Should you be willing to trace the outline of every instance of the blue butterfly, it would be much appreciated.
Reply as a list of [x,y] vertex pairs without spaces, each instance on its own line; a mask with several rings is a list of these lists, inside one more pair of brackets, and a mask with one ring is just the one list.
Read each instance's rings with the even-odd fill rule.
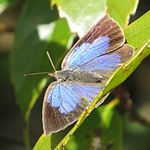
[[[62,70],[53,72],[53,75],[57,81],[53,82],[47,89],[44,99],[43,106],[43,127],[44,131],[47,135],[62,130],[77,120],[79,116],[87,107],[90,103],[98,94],[104,87],[104,85],[108,80],[117,68],[124,62],[128,60],[132,57],[133,52],[133,48],[125,43],[125,38],[122,30],[118,23],[116,22],[107,15],[106,15],[95,25],[94,25],[86,35],[78,41],[65,57],[62,63]],[[85,98],[83,101],[83,97]]]

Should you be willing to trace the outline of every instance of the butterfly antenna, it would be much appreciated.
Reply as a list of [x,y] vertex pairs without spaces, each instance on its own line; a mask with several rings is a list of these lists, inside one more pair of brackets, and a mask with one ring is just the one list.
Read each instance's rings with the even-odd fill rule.
[[54,69],[55,72],[56,70],[56,69],[50,55],[48,51],[46,51],[48,58],[51,64],[53,69]]
[[31,73],[23,74],[23,76],[27,76],[38,75],[49,74],[49,72],[40,72],[36,73]]

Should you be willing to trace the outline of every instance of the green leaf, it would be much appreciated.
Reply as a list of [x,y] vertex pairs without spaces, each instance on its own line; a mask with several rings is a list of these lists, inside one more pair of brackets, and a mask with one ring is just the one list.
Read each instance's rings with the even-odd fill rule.
[[12,5],[16,4],[19,0],[0,0],[0,13],[3,9],[3,7],[10,5]]
[[17,102],[26,120],[28,120],[30,112],[47,81],[47,75],[43,76],[37,76],[23,77],[23,74],[33,72],[52,71],[52,68],[46,55],[46,51],[49,50],[55,65],[60,60],[65,51],[68,40],[71,34],[70,33],[67,23],[64,19],[58,19],[58,15],[56,9],[49,10],[49,1],[45,0],[41,2],[41,1],[32,0],[28,0],[25,5],[17,26],[13,50],[11,56],[11,62],[12,66],[11,70],[12,76],[12,81],[14,85]]
[[[133,56],[130,61],[126,63],[124,67],[119,70],[111,77],[110,81],[108,81],[109,85],[108,83],[106,90],[105,91],[106,93],[114,87],[115,87],[125,80],[138,66],[142,61],[142,60],[150,54],[150,49],[148,48],[150,37],[150,11],[149,11],[140,18],[138,19],[130,25],[125,29],[125,33],[126,39],[128,43],[129,44],[135,47],[135,52]],[[117,78],[117,83],[116,81]]]
[[126,27],[128,25],[129,21],[129,19],[130,15],[134,14],[136,11],[138,4],[138,0],[124,0],[126,1],[120,0],[107,0],[108,11],[111,17],[112,17],[117,21],[118,21],[122,28]]
[[2,14],[6,9],[7,8],[9,7],[7,6],[12,6],[16,4],[18,1],[19,0],[0,0],[0,14]]
[[113,99],[109,104],[105,106],[101,106],[99,110],[99,114],[101,115],[101,136],[100,136],[102,143],[103,149],[107,149],[108,146],[112,147],[111,148],[111,150],[123,150],[123,127],[122,120],[119,114],[115,109],[115,108],[113,107],[117,105],[119,101],[118,99]]
[[99,110],[96,110],[92,112],[90,117],[86,119],[82,125],[82,126],[79,127],[77,131],[72,137],[69,141],[67,145],[65,147],[69,150],[82,150],[87,149],[85,150],[92,149],[94,140],[97,138],[100,140],[100,136],[99,131],[100,129],[101,117],[98,111]]
[[106,8],[108,8],[107,12],[109,13],[111,17],[118,21],[123,28],[127,26],[129,22],[129,19],[130,15],[134,14],[137,8],[138,2],[138,0],[128,0],[124,1],[116,0],[108,0],[106,4],[106,0],[101,0],[97,1],[93,0],[84,1],[78,0],[75,2],[72,0],[66,2],[66,0],[52,0],[52,4],[54,4],[56,3],[59,10],[59,13],[61,17],[66,17],[70,27],[73,32],[77,32],[80,37],[82,37],[89,29],[100,17],[106,13]]
[[[69,140],[71,136],[76,131],[93,109],[96,103],[107,93],[125,80],[136,68],[141,62],[144,58],[150,54],[150,46],[148,42],[150,39],[150,12],[147,12],[147,13],[130,25],[125,31],[126,38],[129,44],[133,45],[135,48],[135,52],[131,59],[127,62],[115,72],[110,79],[106,84],[106,88],[102,91],[99,94],[97,98],[93,100],[87,110],[84,111],[80,116],[76,124],[75,125],[63,139],[57,146],[56,149],[58,149],[62,148],[62,145],[66,145]],[[143,28],[144,26],[144,30]],[[132,36],[131,34],[132,32]],[[140,41],[140,45],[139,43]]]
[[108,149],[106,148],[110,145],[112,145],[111,149],[114,150],[119,150],[123,149],[123,139],[122,135],[123,135],[122,125],[122,121],[119,114],[114,110],[114,108],[118,103],[118,99],[116,104],[116,100],[114,100],[107,105],[101,107],[93,111],[90,115],[90,117],[88,117],[73,135],[71,139],[70,139],[68,143],[65,147],[66,149],[71,150],[95,149]]
[[51,140],[51,136],[46,136],[44,133],[39,139],[37,143],[34,147],[33,150],[50,150]]
[[143,16],[138,19],[125,29],[125,35],[128,43],[135,47],[136,53],[138,53],[138,49],[142,47],[143,47],[144,44],[148,42],[149,42],[150,38],[150,11],[148,11],[148,12],[143,15]]
[[66,18],[68,22],[72,32],[77,32],[79,36],[83,36],[96,21],[99,20],[100,17],[103,16],[106,10],[106,0],[96,0],[98,1],[92,0],[85,0],[87,1],[79,0],[75,0],[77,1],[71,0],[52,0],[52,4],[54,4],[56,3],[59,10],[59,13],[61,17],[65,17]]
[[[108,127],[103,126],[101,135],[102,145],[104,148],[111,147],[111,150],[121,150],[125,149],[123,147],[123,126],[121,117],[117,111],[113,109],[108,113],[112,113],[112,116],[111,121]],[[100,112],[103,113],[103,110]]]

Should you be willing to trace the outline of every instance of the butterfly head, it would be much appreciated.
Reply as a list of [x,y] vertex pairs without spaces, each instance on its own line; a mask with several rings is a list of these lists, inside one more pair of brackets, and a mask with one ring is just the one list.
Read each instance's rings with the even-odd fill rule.
[[53,73],[49,73],[48,75],[55,78],[57,81],[70,81],[74,80],[74,74],[75,72],[71,70],[59,70],[61,71],[56,71]]
[[53,73],[49,73],[48,75],[55,78],[57,81],[65,81],[69,78],[69,74],[67,70],[65,71],[56,71]]

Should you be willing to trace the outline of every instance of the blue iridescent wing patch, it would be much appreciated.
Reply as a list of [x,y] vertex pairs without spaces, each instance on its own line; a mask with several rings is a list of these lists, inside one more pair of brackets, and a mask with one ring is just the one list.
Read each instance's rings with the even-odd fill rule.
[[105,54],[107,49],[109,48],[110,44],[110,38],[107,36],[103,36],[105,37],[100,37],[97,39],[96,39],[91,43],[84,43],[79,46],[78,46],[74,49],[73,53],[71,53],[67,59],[66,67],[68,67],[65,69],[77,69],[81,67],[79,66],[81,66],[92,60],[97,57]]
[[52,133],[63,129],[67,126],[71,124],[76,121],[78,117],[81,113],[98,94],[102,87],[100,84],[92,83],[84,83],[69,81],[71,82],[55,82],[50,85],[47,90],[45,95],[43,109],[44,111],[43,126],[46,134]]

